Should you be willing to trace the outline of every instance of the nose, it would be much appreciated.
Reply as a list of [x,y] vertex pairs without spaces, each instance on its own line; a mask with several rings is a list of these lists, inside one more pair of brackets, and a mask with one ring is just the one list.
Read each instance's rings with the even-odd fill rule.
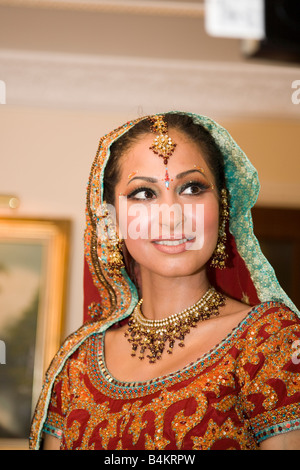
[[182,234],[184,217],[181,205],[177,202],[170,201],[157,204],[153,204],[151,207],[151,238],[164,238],[166,239],[171,238],[175,235],[181,236]]
[[166,237],[168,234],[171,236],[176,232],[181,234],[182,229],[184,220],[184,212],[182,207],[178,200],[177,193],[171,188],[166,188],[160,200],[159,209],[159,225],[164,234],[166,231]]
[[183,221],[183,213],[181,205],[179,203],[175,203],[169,204],[165,203],[161,204],[160,211],[160,217],[159,221],[161,227],[165,229],[169,229],[171,234],[177,230],[182,227]]

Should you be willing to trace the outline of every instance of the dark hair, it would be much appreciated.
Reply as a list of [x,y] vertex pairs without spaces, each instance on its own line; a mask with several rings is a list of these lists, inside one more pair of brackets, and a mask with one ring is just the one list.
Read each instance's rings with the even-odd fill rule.
[[[189,115],[181,113],[166,113],[164,116],[169,129],[175,129],[181,132],[198,145],[203,152],[206,161],[215,178],[217,190],[220,196],[221,191],[225,186],[224,162],[223,155],[220,150],[211,134],[200,124],[194,122],[193,118]],[[121,169],[120,158],[127,150],[144,135],[151,132],[151,120],[146,118],[140,121],[122,136],[113,143],[110,148],[110,157],[107,164],[104,175],[104,200],[110,204],[114,204],[115,196],[115,185],[119,182]]]

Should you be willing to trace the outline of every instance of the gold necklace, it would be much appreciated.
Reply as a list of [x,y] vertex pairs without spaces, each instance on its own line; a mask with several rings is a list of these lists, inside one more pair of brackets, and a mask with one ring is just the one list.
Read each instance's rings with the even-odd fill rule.
[[125,333],[125,336],[131,344],[132,348],[131,356],[136,356],[138,348],[140,348],[139,359],[144,359],[146,349],[151,352],[145,357],[149,358],[149,362],[153,363],[160,359],[168,341],[168,346],[167,353],[172,354],[172,350],[176,341],[179,341],[178,345],[184,348],[184,337],[190,332],[190,328],[196,327],[198,322],[207,320],[213,316],[219,316],[219,307],[225,305],[225,296],[218,292],[211,286],[203,297],[190,307],[163,319],[159,320],[150,320],[144,317],[141,311],[141,306],[143,299],[140,300],[133,311],[128,323],[128,328]]

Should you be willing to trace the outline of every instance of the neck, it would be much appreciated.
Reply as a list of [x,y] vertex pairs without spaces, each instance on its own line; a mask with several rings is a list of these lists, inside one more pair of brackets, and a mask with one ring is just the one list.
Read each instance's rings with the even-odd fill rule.
[[191,306],[201,298],[209,288],[209,282],[205,270],[198,273],[184,277],[166,278],[152,273],[150,274],[141,272],[142,288],[142,294],[143,300],[142,311],[144,316],[149,319],[161,319],[183,310]]

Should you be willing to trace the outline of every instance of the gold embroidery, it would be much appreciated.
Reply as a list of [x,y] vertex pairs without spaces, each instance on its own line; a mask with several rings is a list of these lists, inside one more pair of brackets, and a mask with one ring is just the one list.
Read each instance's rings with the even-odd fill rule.
[[[271,303],[268,307],[259,307],[232,334],[210,353],[179,372],[157,380],[139,383],[129,386],[114,380],[107,381],[108,374],[103,375],[97,362],[98,354],[102,354],[100,336],[94,335],[82,345],[77,356],[69,361],[68,366],[57,380],[62,382],[63,390],[70,384],[69,396],[73,397],[64,418],[66,424],[72,417],[76,418],[68,428],[65,423],[65,448],[98,449],[177,449],[257,449],[259,441],[271,435],[300,427],[299,390],[299,374],[289,371],[291,343],[300,333],[300,324],[295,315]],[[48,425],[55,427],[58,412],[49,410]],[[281,327],[275,332],[267,331],[269,326],[281,322]],[[272,348],[280,343],[280,351]],[[53,406],[58,404],[57,398],[53,399]],[[77,444],[79,434],[83,436]]]

